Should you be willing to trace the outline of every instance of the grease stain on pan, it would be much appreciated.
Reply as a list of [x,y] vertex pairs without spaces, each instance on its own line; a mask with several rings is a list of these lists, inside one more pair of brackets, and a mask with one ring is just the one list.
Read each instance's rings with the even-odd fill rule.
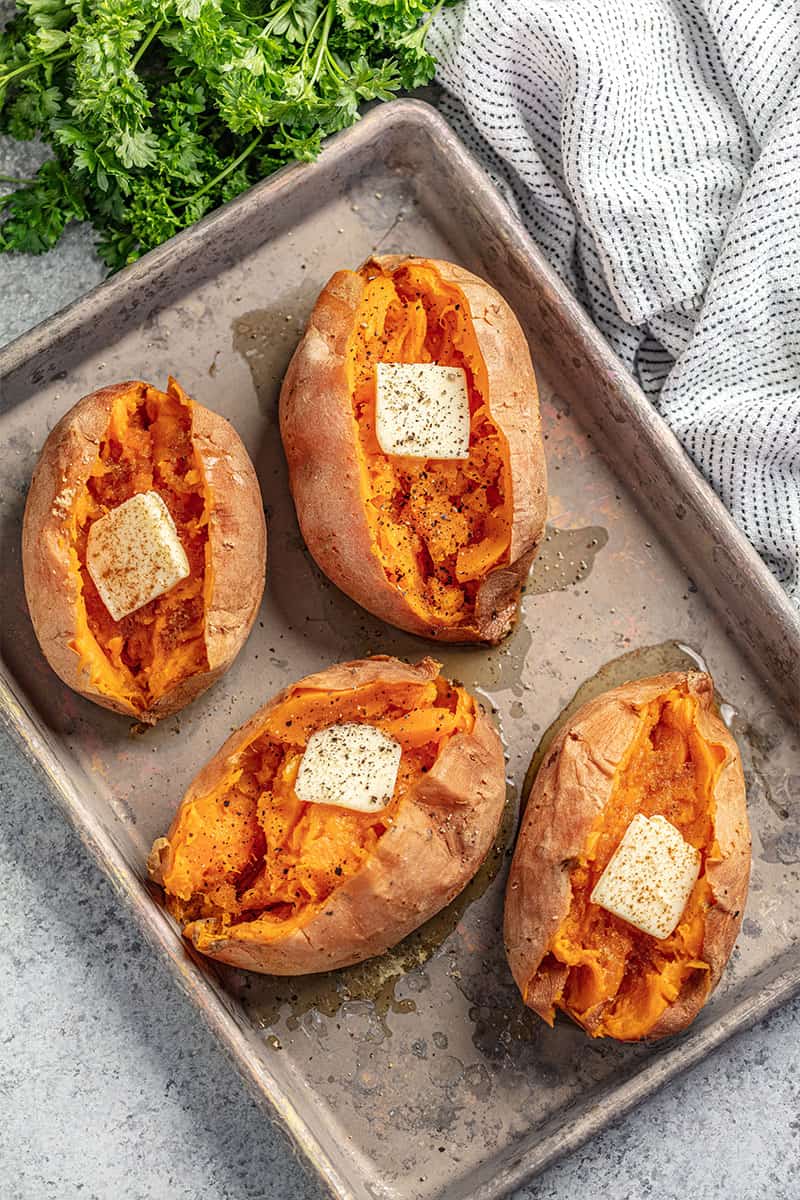
[[[355,1012],[369,1011],[374,1012],[384,1036],[392,1036],[383,1019],[388,1012],[411,1013],[417,1009],[412,994],[427,990],[428,980],[419,970],[454,931],[467,908],[484,894],[497,875],[510,851],[516,824],[516,806],[510,786],[499,830],[483,864],[465,889],[444,909],[385,954],[348,968],[319,974],[293,977],[260,976],[243,972],[226,972],[228,981],[256,1024],[263,1029],[274,1027],[288,1009],[285,1025],[290,1032],[302,1026],[320,1035],[320,1027],[313,1015],[330,1018],[340,1014],[349,1019]],[[402,977],[409,995],[398,999],[395,986]],[[313,1014],[310,1026],[304,1019],[307,1014]]]
[[608,532],[603,526],[591,526],[575,529],[564,529],[548,524],[538,555],[533,564],[525,590],[525,595],[535,595],[564,590],[583,582],[591,572],[596,556],[608,543]]
[[780,765],[788,761],[784,726],[774,720],[772,713],[768,710],[746,720],[736,713],[729,725],[743,752],[743,762],[749,805],[751,813],[760,805],[764,806],[758,820],[751,821],[754,835],[754,852],[763,862],[788,866],[800,865],[800,777]]
[[494,693],[510,689],[517,695],[521,696],[525,689],[522,683],[524,665],[532,643],[532,636],[524,621],[520,619],[512,633],[498,646],[490,648],[483,646],[435,644],[427,652],[442,663],[444,675],[455,682],[463,684],[471,691],[486,689]]
[[[511,634],[495,648],[440,645],[431,653],[443,662],[444,674],[471,689],[485,688],[495,692],[510,689],[519,700],[510,715],[518,719],[525,712],[520,700],[532,685],[523,683],[525,662],[532,643],[532,636],[523,613]],[[548,524],[539,553],[533,565],[525,590],[526,596],[565,590],[585,581],[592,570],[597,555],[608,542],[608,531],[600,526],[589,526],[576,529],[562,529]]]

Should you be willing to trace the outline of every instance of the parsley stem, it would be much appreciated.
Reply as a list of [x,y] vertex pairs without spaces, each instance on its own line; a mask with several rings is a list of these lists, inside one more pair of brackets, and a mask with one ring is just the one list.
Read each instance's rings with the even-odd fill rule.
[[213,178],[189,197],[182,198],[172,201],[177,206],[183,206],[204,195],[234,171],[256,148],[262,139],[264,134],[263,129],[240,154]]
[[52,65],[69,57],[72,52],[68,50],[61,53],[31,60],[5,75],[0,75],[0,88],[4,88],[13,78],[41,66],[48,65]]
[[131,62],[131,69],[135,69],[144,54],[164,24],[163,18],[154,24],[149,33],[138,49]]
[[334,14],[335,6],[335,0],[328,0],[327,8],[318,46],[313,73],[309,82],[308,89],[310,91],[315,87],[327,49],[329,36]]
[[[280,19],[287,15],[291,10],[293,0],[285,0],[285,2],[272,12],[269,20],[261,32],[267,36],[271,35],[273,29]],[[259,23],[259,18],[254,18],[254,23]],[[261,20],[268,15],[263,14]]]
[[331,52],[329,47],[326,47],[325,54],[325,60],[329,71],[333,74],[338,75],[340,79],[347,80],[348,77],[345,71],[342,70]]
[[300,59],[298,60],[302,65],[302,69],[305,70],[308,61],[309,53],[317,31],[318,27],[323,20],[327,13],[327,7],[317,15],[309,31],[305,41]]
[[31,185],[36,181],[32,178],[19,178],[0,174],[0,183],[10,183],[22,185]]

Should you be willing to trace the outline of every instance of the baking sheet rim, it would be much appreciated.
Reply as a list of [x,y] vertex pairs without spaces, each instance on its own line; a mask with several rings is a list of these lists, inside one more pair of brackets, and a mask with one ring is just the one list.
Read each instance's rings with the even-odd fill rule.
[[[44,733],[8,680],[12,678],[3,664],[0,673],[0,718],[29,762],[47,782],[48,789],[93,858],[140,923],[146,936],[168,962],[183,993],[194,1003],[259,1102],[268,1106],[336,1200],[367,1200],[367,1189],[356,1190],[297,1108],[274,1081],[263,1058],[249,1053],[251,1043],[221,994],[186,953],[175,926],[147,894],[144,881],[130,865],[110,834],[85,811],[78,791],[66,777]],[[639,1070],[561,1131],[551,1131],[507,1166],[498,1161],[496,1177],[470,1193],[477,1200],[498,1200],[574,1150],[673,1077],[701,1060],[734,1033],[745,1029],[800,991],[800,957],[796,965],[781,971],[768,986],[743,998],[712,1026],[691,1032]],[[66,335],[81,317],[81,311],[104,299],[108,305],[128,288],[159,272],[180,244],[181,254],[175,270],[218,223],[233,222],[239,206],[270,202],[287,189],[305,166],[286,168],[85,295],[0,350],[0,378]],[[427,126],[427,133],[477,170],[469,155],[435,109],[417,100],[398,100],[372,111],[356,126],[333,139],[345,152],[375,135],[375,129],[395,121]],[[719,513],[729,538],[785,617],[799,625],[797,615],[779,585],[706,483],[686,459],[686,480],[701,490],[701,498]],[[615,375],[622,369],[610,348],[532,245],[533,257],[579,327],[582,339]],[[680,446],[651,406],[637,400],[635,382],[626,381],[627,398],[662,439],[665,433]],[[519,238],[518,222],[489,181],[480,177],[475,186],[504,210],[506,223]]]

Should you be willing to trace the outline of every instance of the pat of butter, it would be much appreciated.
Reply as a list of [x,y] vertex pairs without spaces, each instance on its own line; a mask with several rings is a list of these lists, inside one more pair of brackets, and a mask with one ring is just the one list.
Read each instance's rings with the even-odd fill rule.
[[118,621],[166,592],[190,575],[190,566],[171,515],[163,499],[157,492],[149,491],[131,497],[94,522],[90,528],[87,543],[86,566],[103,603],[114,620]]
[[676,928],[699,874],[701,858],[699,851],[685,841],[678,829],[660,815],[648,818],[638,813],[633,819],[591,894],[591,901],[656,939],[666,939]]
[[329,804],[362,812],[379,812],[392,801],[402,753],[401,746],[377,728],[369,724],[342,723],[313,733],[310,737],[297,774],[294,791],[301,801]]
[[449,460],[466,460],[469,456],[470,416],[466,373],[463,368],[426,363],[379,363],[377,367],[376,390],[376,436],[381,449],[387,455]]

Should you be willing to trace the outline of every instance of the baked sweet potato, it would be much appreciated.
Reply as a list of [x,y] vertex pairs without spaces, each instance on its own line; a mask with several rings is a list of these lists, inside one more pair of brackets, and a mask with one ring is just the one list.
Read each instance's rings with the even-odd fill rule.
[[[224,418],[192,401],[172,378],[165,393],[139,380],[121,383],[86,396],[63,416],[45,442],[29,491],[23,524],[22,555],[27,603],[38,641],[51,667],[71,688],[102,706],[150,724],[188,704],[228,668],[248,636],[263,594],[266,558],[266,532],[262,500],[254,468],[237,433]],[[101,599],[86,564],[87,544],[92,523],[133,496],[157,492],[168,509],[189,564],[190,576],[137,610],[115,621]]]
[[[167,837],[156,840],[149,861],[151,878],[163,886],[168,908],[196,948],[208,956],[255,971],[283,975],[313,973],[352,964],[384,952],[440,910],[464,888],[488,852],[500,822],[505,798],[504,761],[500,739],[488,717],[466,691],[445,681],[432,659],[411,667],[393,658],[377,657],[332,667],[297,682],[270,701],[227,741],[189,787]],[[374,725],[403,747],[392,802],[378,813],[299,801],[294,787],[308,738],[319,729],[351,722]]]
[[[443,261],[400,256],[371,258],[359,271],[337,271],[321,293],[286,375],[280,399],[280,423],[294,501],[302,534],[313,557],[328,577],[355,601],[393,626],[440,641],[496,643],[511,629],[517,614],[521,589],[543,534],[546,515],[546,474],[535,377],[524,333],[507,303],[490,285],[464,269]],[[433,363],[465,369],[469,394],[469,458],[460,462],[383,454],[376,435],[375,396],[377,363]]]
[[[505,938],[508,961],[525,1003],[552,1025],[557,1008],[564,1011],[594,1037],[608,1036],[625,1041],[662,1037],[682,1031],[694,1018],[718,982],[730,954],[742,920],[749,879],[750,841],[743,773],[737,744],[715,711],[712,680],[705,673],[669,673],[615,688],[584,705],[558,736],[538,772],[527,805],[506,891]],[[635,814],[665,817],[700,854],[700,873],[673,934],[659,941],[590,900],[594,888]]]

